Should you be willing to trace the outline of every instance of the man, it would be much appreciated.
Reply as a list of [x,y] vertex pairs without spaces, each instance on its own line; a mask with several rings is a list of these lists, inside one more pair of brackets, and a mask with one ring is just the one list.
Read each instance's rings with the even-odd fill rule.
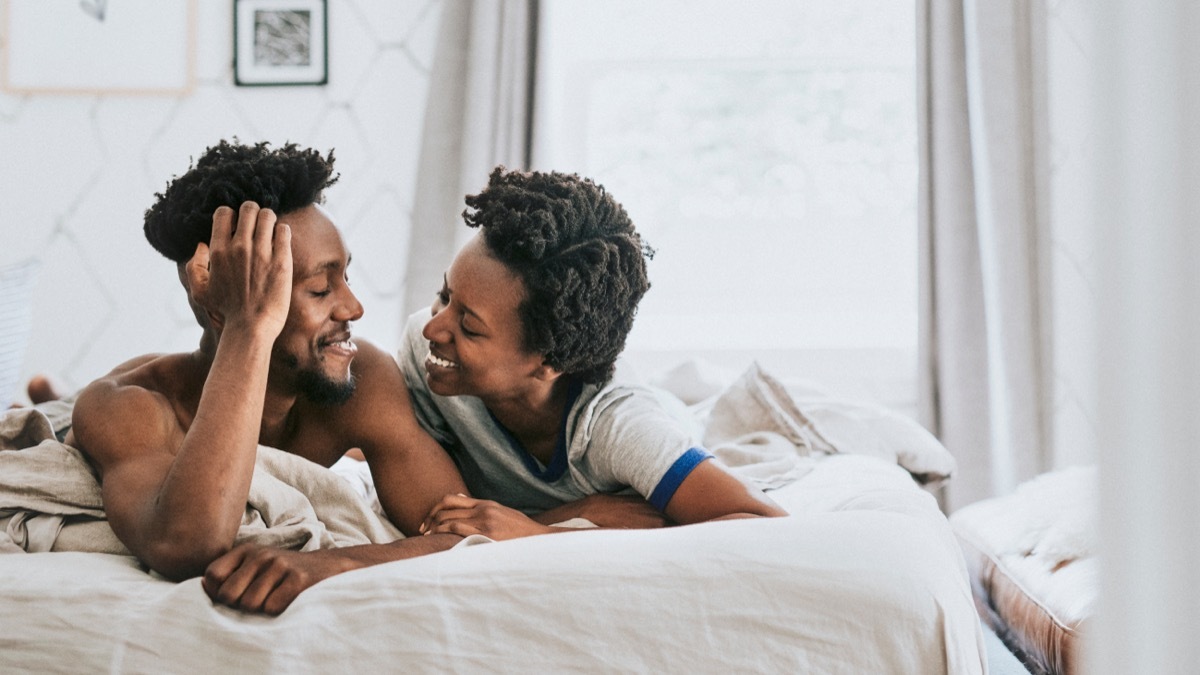
[[332,156],[294,146],[244,145],[222,142],[205,153],[187,173],[173,179],[146,214],[144,231],[152,246],[175,262],[202,332],[198,350],[188,353],[146,355],[126,362],[79,393],[67,442],[81,449],[99,473],[105,509],[114,532],[135,555],[157,572],[176,580],[205,574],[204,588],[214,600],[248,611],[281,612],[305,587],[347,569],[444,550],[460,540],[456,535],[417,536],[390,544],[301,553],[247,545],[231,548],[244,513],[258,444],[279,448],[329,467],[351,447],[360,448],[371,469],[386,515],[406,534],[416,534],[427,513],[444,495],[467,492],[451,459],[417,423],[402,374],[391,355],[351,335],[350,326],[364,311],[348,284],[349,253],[329,215],[320,207],[324,189],[336,182]]

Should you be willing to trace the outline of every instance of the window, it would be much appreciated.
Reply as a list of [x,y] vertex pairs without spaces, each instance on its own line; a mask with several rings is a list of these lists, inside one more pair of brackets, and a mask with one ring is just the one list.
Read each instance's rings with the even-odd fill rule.
[[915,12],[911,4],[892,0],[781,0],[734,3],[722,0],[543,0],[540,33],[534,167],[571,171],[597,179],[621,201],[657,254],[649,267],[653,286],[644,301],[626,352],[631,361],[660,368],[694,355],[737,368],[756,358],[769,371],[785,377],[816,379],[829,391],[868,396],[905,409],[915,404],[917,297],[915,74]]

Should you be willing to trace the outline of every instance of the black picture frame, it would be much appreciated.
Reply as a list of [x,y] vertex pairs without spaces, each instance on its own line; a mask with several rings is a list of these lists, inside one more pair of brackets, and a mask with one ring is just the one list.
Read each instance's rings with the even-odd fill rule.
[[234,81],[237,86],[267,86],[324,85],[328,83],[328,13],[327,0],[234,0]]

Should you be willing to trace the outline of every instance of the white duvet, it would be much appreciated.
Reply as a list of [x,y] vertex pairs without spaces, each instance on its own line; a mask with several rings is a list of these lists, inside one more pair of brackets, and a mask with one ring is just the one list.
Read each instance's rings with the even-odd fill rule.
[[807,454],[798,480],[770,494],[793,515],[786,518],[730,521],[648,531],[578,531],[505,542],[474,538],[447,552],[341,574],[308,589],[279,617],[248,616],[211,603],[196,579],[175,584],[146,573],[131,557],[102,553],[17,553],[0,555],[0,661],[3,672],[521,672],[728,672],[972,674],[984,672],[982,637],[960,551],[933,498],[915,484],[900,455],[882,458],[878,446],[861,455],[846,447]]

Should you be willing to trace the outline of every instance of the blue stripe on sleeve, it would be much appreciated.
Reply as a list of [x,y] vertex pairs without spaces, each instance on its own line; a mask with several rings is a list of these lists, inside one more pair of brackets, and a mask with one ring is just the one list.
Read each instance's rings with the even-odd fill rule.
[[667,505],[685,478],[703,461],[712,458],[712,455],[702,448],[693,447],[679,457],[676,461],[668,470],[648,498],[649,503],[660,511],[664,511]]

